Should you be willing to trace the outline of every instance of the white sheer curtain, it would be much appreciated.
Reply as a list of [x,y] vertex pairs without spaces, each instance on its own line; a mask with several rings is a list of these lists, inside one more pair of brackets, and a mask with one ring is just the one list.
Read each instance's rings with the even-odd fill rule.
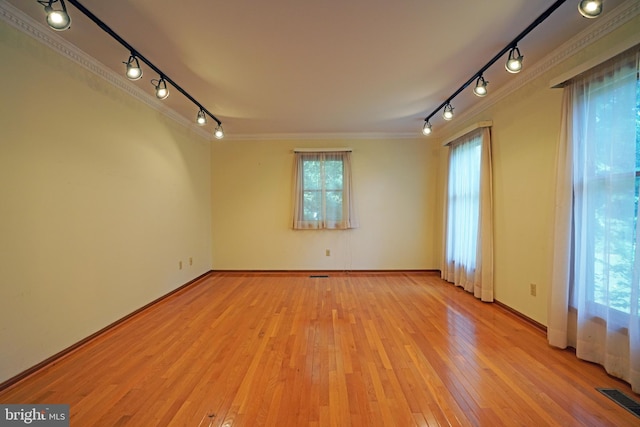
[[329,152],[295,152],[294,186],[293,229],[346,229],[358,227],[353,199],[353,193],[350,151],[333,151]]
[[483,301],[493,302],[493,239],[491,154],[490,131],[487,126],[471,132],[451,143],[449,153],[449,170],[446,188],[445,219],[445,257],[442,272],[442,278],[461,287]]
[[548,340],[551,345],[563,348],[570,346],[575,348],[578,357],[604,366],[608,373],[628,381],[635,392],[640,392],[640,327],[639,323],[640,275],[640,229],[637,224],[640,177],[640,127],[637,122],[640,91],[638,80],[640,49],[636,48],[572,80],[564,89],[561,134],[558,154],[554,256],[548,320]]

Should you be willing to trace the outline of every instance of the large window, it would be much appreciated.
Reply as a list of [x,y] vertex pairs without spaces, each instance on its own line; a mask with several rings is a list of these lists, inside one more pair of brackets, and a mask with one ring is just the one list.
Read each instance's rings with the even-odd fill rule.
[[578,357],[604,366],[608,373],[628,381],[635,392],[640,392],[640,267],[638,215],[638,203],[640,184],[640,89],[638,80],[640,48],[636,47],[569,81],[564,89],[560,141],[558,153],[553,269],[548,316],[548,338],[551,345],[561,347],[574,346]]
[[480,127],[449,143],[449,169],[446,192],[445,221],[445,258],[442,271],[442,278],[465,289],[484,301],[493,301],[493,247],[491,166],[490,131],[488,127]]
[[631,58],[622,66],[605,69],[591,78],[576,84],[574,102],[574,218],[576,242],[576,252],[574,256],[576,279],[572,292],[572,305],[576,306],[581,293],[595,316],[605,317],[605,310],[611,309],[620,313],[629,314],[633,306],[638,311],[638,292],[634,292],[639,278],[633,268],[639,256],[636,252],[639,185],[640,181],[640,118],[638,114],[640,102],[640,91],[635,60]]
[[465,267],[469,274],[474,275],[476,266],[480,200],[480,171],[481,145],[482,139],[480,134],[451,147],[447,195],[448,209],[446,235],[447,240],[446,251],[446,260],[451,263],[456,263]]
[[340,151],[338,152],[297,152],[295,170],[294,218],[293,229],[343,229],[356,227],[353,210],[351,183],[350,151]]

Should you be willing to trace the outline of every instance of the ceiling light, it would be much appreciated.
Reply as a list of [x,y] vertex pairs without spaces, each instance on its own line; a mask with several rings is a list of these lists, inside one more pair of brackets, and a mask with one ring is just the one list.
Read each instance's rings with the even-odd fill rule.
[[522,63],[523,57],[520,52],[517,45],[510,50],[509,54],[508,59],[505,65],[506,70],[511,73],[517,73],[521,71],[522,67]]
[[454,116],[453,109],[453,108],[450,103],[447,103],[444,108],[443,114],[443,118],[446,120],[452,120],[453,116]]
[[[449,97],[424,118],[425,124],[423,128],[423,133],[427,133],[430,126],[429,120],[441,111],[444,106],[443,117],[447,120],[453,119],[453,108],[450,104],[455,98],[458,95],[468,87],[475,82],[474,93],[481,97],[487,95],[487,86],[489,82],[485,81],[482,75],[490,67],[509,53],[507,62],[504,67],[511,73],[517,73],[521,71],[523,58],[517,46],[519,42],[537,27],[566,2],[566,0],[556,0],[547,9],[522,31],[491,59]],[[597,7],[591,6],[592,9],[601,8],[601,3],[605,0],[591,1],[599,3]],[[582,0],[579,7],[582,10],[583,4],[590,3],[586,0]]]
[[602,0],[580,0],[578,7],[579,12],[586,18],[595,18],[599,16],[602,12]]
[[151,80],[152,84],[154,84],[156,92],[156,97],[161,100],[166,99],[169,95],[169,90],[168,90],[166,82],[162,76],[159,80]]
[[[178,84],[167,76],[155,65],[134,48],[104,22],[77,0],[68,0],[68,2],[74,6],[77,11],[81,13],[126,49],[130,54],[129,60],[125,62],[126,66],[126,76],[131,80],[139,80],[142,76],[143,72],[140,66],[140,61],[147,65],[150,69],[160,77],[151,81],[155,88],[155,94],[158,99],[163,99],[167,98],[169,94],[168,85],[169,84],[199,108],[203,114],[198,113],[197,121],[201,123],[202,117],[206,123],[208,115],[213,120],[219,125],[216,129],[216,137],[221,138],[225,135],[222,130],[221,122]],[[43,6],[47,17],[47,21],[51,28],[58,31],[66,30],[70,27],[71,19],[67,11],[65,0],[36,0],[37,3]],[[54,10],[54,4],[59,3],[58,10]]]
[[129,59],[126,63],[126,75],[128,79],[134,81],[139,80],[142,76],[143,72],[140,67],[138,59],[132,54]]
[[220,124],[215,128],[214,133],[214,135],[216,139],[222,139],[224,136],[224,132],[221,124]]
[[205,111],[201,108],[199,112],[197,114],[196,123],[201,126],[205,125],[207,122]]
[[483,97],[486,96],[487,92],[487,86],[489,82],[485,81],[486,80],[482,77],[484,76],[479,76],[476,82],[476,84],[473,90],[474,94],[479,97]]
[[429,121],[425,121],[424,125],[423,126],[422,133],[425,135],[430,135],[432,132],[432,126]]
[[[47,15],[46,21],[49,26],[53,29],[57,31],[63,31],[69,28],[71,23],[71,19],[67,12],[64,0],[38,0],[38,3],[42,4]],[[58,10],[53,10],[52,4],[53,4],[59,1],[62,9]]]

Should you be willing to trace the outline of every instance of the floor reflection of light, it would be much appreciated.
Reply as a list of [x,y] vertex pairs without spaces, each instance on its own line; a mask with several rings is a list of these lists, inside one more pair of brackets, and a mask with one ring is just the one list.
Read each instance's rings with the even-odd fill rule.
[[448,356],[451,364],[461,373],[465,383],[464,388],[468,390],[470,394],[479,394],[478,398],[482,399],[483,377],[480,373],[483,367],[482,361],[478,359],[476,350],[476,331],[475,324],[469,318],[447,306],[447,345],[449,352]]
[[447,306],[447,328],[449,336],[453,337],[461,335],[465,337],[465,341],[475,346],[476,336],[475,324],[467,317]]

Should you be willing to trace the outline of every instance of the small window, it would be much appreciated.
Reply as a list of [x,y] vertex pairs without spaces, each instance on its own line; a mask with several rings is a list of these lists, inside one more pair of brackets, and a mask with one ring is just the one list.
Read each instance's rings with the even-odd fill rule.
[[351,189],[350,152],[346,151],[338,152],[296,152],[296,158],[294,220],[293,229],[342,229],[355,228],[353,217],[353,208],[351,198],[352,193]]

